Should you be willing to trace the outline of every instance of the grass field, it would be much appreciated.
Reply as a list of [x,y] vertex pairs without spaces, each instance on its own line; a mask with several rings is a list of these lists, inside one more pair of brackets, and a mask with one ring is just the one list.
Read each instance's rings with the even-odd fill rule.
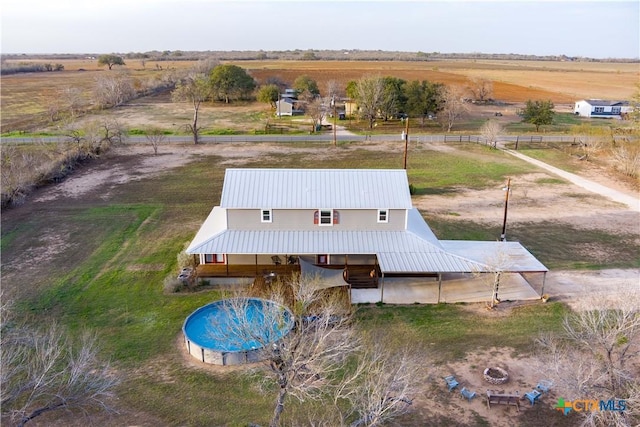
[[[216,156],[201,156],[190,164],[116,186],[106,183],[79,198],[63,198],[25,204],[2,213],[2,271],[4,292],[18,300],[20,313],[36,322],[59,321],[77,335],[85,327],[97,332],[105,358],[110,358],[124,381],[118,391],[120,415],[103,421],[108,424],[131,424],[136,421],[158,425],[218,425],[241,426],[251,422],[267,425],[272,408],[272,398],[257,390],[255,379],[236,371],[209,372],[185,366],[178,339],[184,318],[196,308],[220,296],[216,291],[169,295],[162,292],[163,279],[176,273],[176,254],[185,246],[220,196],[223,174],[229,160]],[[446,305],[398,307],[369,305],[357,307],[358,326],[364,329],[394,331],[394,346],[409,340],[425,350],[427,365],[462,359],[468,352],[493,346],[512,348],[517,354],[532,354],[531,342],[540,331],[557,331],[566,308],[561,302],[515,308],[508,317],[492,318],[468,311],[465,305]],[[454,193],[463,186],[481,190],[505,181],[505,177],[531,172],[531,166],[487,147],[468,145],[463,155],[417,149],[411,153],[409,178],[421,194]],[[523,224],[511,231],[547,265],[562,267],[597,267],[589,254],[575,250],[584,240],[610,254],[614,266],[639,266],[633,256],[634,243],[623,234],[601,231],[586,233],[559,224],[543,223],[532,226]],[[287,144],[272,155],[248,158],[241,164],[246,167],[263,166],[267,161],[272,167],[401,168],[402,155],[364,149],[356,144],[344,144],[320,156],[309,150],[310,144]],[[427,218],[440,239],[477,238],[491,240],[496,233],[479,223],[450,223],[440,218]],[[293,405],[285,410],[287,425],[299,425],[307,420],[308,405]],[[114,164],[131,171],[144,159],[133,155],[100,160],[94,166]],[[403,418],[403,426],[424,426],[424,417]],[[48,419],[54,425],[68,425],[69,417],[55,415]]]

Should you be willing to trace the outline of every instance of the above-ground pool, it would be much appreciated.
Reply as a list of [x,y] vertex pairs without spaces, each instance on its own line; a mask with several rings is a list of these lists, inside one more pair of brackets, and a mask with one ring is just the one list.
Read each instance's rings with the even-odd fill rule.
[[293,315],[289,309],[280,304],[273,301],[256,298],[232,298],[214,302],[199,308],[186,318],[183,327],[183,331],[188,352],[194,357],[205,363],[221,365],[233,365],[261,361],[264,357],[263,349],[265,345],[278,341],[289,333],[294,324]]

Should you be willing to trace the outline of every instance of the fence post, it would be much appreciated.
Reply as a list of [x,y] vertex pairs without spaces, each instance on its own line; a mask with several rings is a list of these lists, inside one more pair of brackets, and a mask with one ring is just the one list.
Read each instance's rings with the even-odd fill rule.
[[519,136],[520,135],[516,136],[515,148],[516,152],[518,150]]

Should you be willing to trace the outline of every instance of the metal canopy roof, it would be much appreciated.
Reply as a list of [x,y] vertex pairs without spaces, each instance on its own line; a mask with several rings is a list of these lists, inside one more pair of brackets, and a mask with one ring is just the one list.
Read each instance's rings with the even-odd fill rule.
[[[498,267],[505,271],[546,271],[548,270],[519,243],[513,242],[438,241],[416,210],[412,209],[409,215],[409,229],[405,231],[328,231],[324,230],[300,231],[274,230],[227,230],[226,225],[226,209],[214,208],[187,250],[191,254],[209,254],[216,253],[239,254],[288,254],[305,255],[328,254],[367,254],[376,255],[381,269],[385,273],[462,272],[482,272],[493,271]],[[498,266],[494,260],[499,258],[505,254],[509,261]]]
[[230,168],[226,170],[220,206],[224,208],[257,209],[316,209],[321,208],[344,209],[410,209],[412,206],[406,170],[344,169],[238,169]]

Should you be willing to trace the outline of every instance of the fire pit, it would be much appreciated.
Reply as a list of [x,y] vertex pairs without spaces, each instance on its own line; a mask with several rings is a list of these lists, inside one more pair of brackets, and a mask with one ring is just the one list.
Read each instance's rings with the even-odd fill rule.
[[484,379],[491,384],[496,385],[505,384],[508,380],[508,375],[507,371],[501,368],[497,367],[489,367],[484,370],[483,375]]

